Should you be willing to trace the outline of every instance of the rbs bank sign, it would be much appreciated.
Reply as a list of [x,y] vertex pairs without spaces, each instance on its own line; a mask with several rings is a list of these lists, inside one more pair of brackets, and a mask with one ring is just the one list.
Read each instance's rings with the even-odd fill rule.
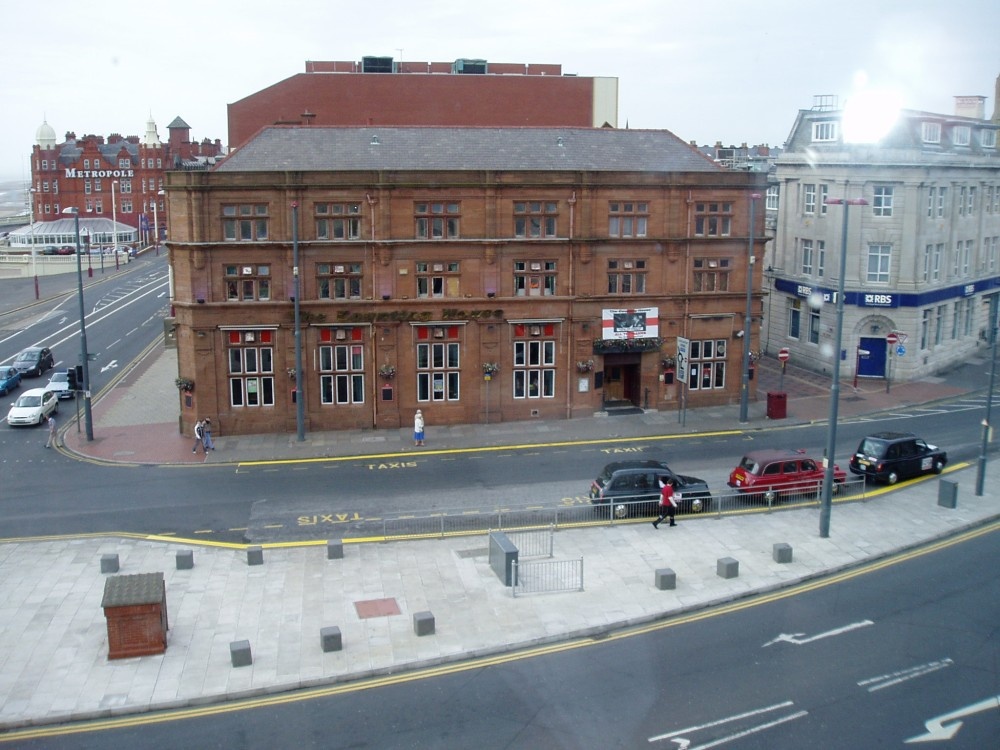
[[899,305],[896,299],[896,295],[883,293],[864,293],[860,295],[861,297],[861,305],[865,307],[895,307]]

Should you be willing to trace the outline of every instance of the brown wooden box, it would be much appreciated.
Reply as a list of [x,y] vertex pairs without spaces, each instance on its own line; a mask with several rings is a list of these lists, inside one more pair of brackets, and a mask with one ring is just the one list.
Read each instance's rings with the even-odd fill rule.
[[102,603],[107,623],[109,651],[108,660],[163,653],[166,649],[168,624],[163,573],[144,574],[111,576],[107,579]]

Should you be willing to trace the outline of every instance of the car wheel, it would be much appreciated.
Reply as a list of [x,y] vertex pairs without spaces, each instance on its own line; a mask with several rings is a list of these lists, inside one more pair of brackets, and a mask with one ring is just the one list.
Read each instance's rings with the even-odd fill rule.
[[710,499],[708,498],[697,497],[691,499],[688,504],[688,512],[694,514],[703,512],[707,510],[710,504]]
[[622,519],[628,517],[628,506],[624,504],[618,504],[614,506],[613,511],[614,517],[617,519]]
[[892,485],[898,482],[899,477],[896,472],[892,471],[886,476],[886,480],[887,484]]
[[[841,492],[842,488],[842,483],[835,481],[831,488],[831,495],[837,495]],[[820,492],[823,485],[820,483]]]
[[939,459],[935,459],[933,465],[933,473],[938,474],[942,473],[944,467],[944,463]]

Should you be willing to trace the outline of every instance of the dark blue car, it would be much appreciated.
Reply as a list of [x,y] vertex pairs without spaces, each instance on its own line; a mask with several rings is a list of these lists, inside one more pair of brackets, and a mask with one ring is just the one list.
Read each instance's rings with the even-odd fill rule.
[[0,367],[0,395],[6,395],[19,386],[21,382],[21,373],[15,368],[11,366]]

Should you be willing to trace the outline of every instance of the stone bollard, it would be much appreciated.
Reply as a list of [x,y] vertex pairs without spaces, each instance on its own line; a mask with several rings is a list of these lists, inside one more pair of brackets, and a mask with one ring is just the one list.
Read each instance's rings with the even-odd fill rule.
[[231,662],[233,667],[242,667],[252,665],[252,657],[250,644],[249,640],[231,641],[230,646]]
[[328,540],[327,545],[327,559],[343,559],[344,555],[343,541],[338,539],[339,540]]
[[659,590],[672,590],[676,588],[676,573],[670,568],[655,569],[654,580],[654,585]]
[[788,563],[792,562],[793,556],[793,551],[791,545],[784,543],[774,543],[772,549],[772,558],[777,563]]
[[176,570],[186,570],[193,569],[194,564],[193,557],[193,550],[181,550],[176,553]]
[[119,554],[105,554],[101,556],[100,565],[101,573],[117,573],[119,570]]
[[342,651],[342,636],[340,628],[336,626],[328,626],[322,628],[320,633],[321,637],[321,647],[323,652]]
[[263,550],[261,546],[252,546],[247,548],[247,564],[251,566],[263,564]]
[[429,611],[422,611],[413,614],[413,628],[416,635],[421,636],[429,635],[435,633],[435,620],[433,614]]
[[735,559],[731,557],[726,557],[717,559],[717,576],[727,579],[737,578],[739,574],[739,562]]

